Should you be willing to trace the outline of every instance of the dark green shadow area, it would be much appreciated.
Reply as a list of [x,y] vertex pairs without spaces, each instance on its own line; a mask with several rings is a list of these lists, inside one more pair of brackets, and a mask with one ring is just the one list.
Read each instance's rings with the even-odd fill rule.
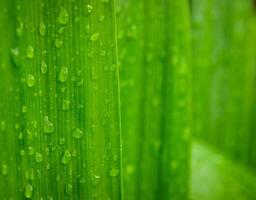
[[192,149],[192,166],[191,189],[191,199],[194,200],[256,200],[256,176],[251,173],[244,167],[233,162],[222,155],[216,150],[200,142],[194,142]]

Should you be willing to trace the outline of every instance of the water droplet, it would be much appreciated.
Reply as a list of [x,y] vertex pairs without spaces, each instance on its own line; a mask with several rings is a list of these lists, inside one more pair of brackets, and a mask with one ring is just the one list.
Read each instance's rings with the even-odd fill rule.
[[63,7],[61,7],[59,12],[57,20],[59,23],[64,25],[68,23],[69,21],[69,15],[67,10]]
[[32,46],[28,46],[27,51],[27,55],[26,53],[27,57],[27,58],[31,59],[34,58],[34,50]]
[[42,74],[46,74],[48,69],[46,62],[42,60],[41,63],[41,72]]
[[96,32],[92,34],[90,38],[91,41],[97,41],[99,38],[99,34],[100,33]]
[[34,153],[34,148],[31,146],[29,146],[28,149],[28,153],[29,155],[33,155]]
[[60,138],[59,140],[59,144],[62,145],[66,144],[65,143],[65,138]]
[[74,129],[72,134],[73,138],[78,139],[80,139],[83,135],[83,131],[81,129],[77,128]]
[[81,178],[79,182],[82,184],[84,184],[86,182],[85,178]]
[[21,113],[26,113],[27,111],[27,106],[23,105],[21,111],[23,112]]
[[63,155],[61,159],[61,163],[65,165],[66,165],[70,162],[71,158],[71,155],[69,151],[67,150],[66,150]]
[[101,2],[108,3],[111,1],[109,0],[100,0]]
[[60,27],[57,32],[60,34],[62,34],[64,32],[65,28],[66,27]]
[[6,164],[2,164],[2,175],[5,176],[8,174],[8,166]]
[[32,74],[28,74],[26,78],[26,83],[28,87],[33,87],[35,84],[35,78]]
[[94,187],[95,185],[95,187],[99,185],[100,183],[100,181],[101,177],[97,175],[94,175],[92,178],[92,183]]
[[35,158],[35,159],[37,163],[41,163],[43,161],[43,157],[42,154],[38,153],[36,153]]
[[112,168],[109,172],[109,176],[114,177],[118,175],[119,175],[119,170],[114,168]]
[[15,67],[19,67],[21,65],[21,61],[20,57],[19,48],[13,48],[13,50],[12,48],[10,52],[11,54],[11,58],[15,66]]
[[54,129],[53,123],[50,122],[48,116],[45,116],[44,119],[44,132],[47,133],[51,133],[55,130]]
[[66,183],[66,194],[71,194],[73,190],[73,188],[72,184],[68,183],[67,185]]
[[99,22],[103,22],[105,20],[105,16],[103,15],[102,14],[99,18]]
[[58,77],[58,80],[63,83],[65,83],[67,81],[68,77],[68,68],[66,67],[62,67],[60,70]]
[[21,37],[23,34],[24,27],[24,23],[19,19],[18,21],[20,21],[18,23],[19,25],[16,30],[16,35],[17,37]]
[[57,38],[55,41],[55,47],[57,48],[61,48],[63,45],[63,43],[61,39]]
[[93,10],[93,6],[89,4],[87,6],[87,12],[90,14],[92,11]]
[[60,177],[59,173],[56,177],[56,182],[59,182],[60,181]]
[[68,100],[63,100],[62,106],[62,110],[66,111],[69,110],[70,106],[70,101]]
[[31,184],[27,183],[25,187],[25,197],[27,198],[31,198],[33,194],[33,188]]
[[44,23],[42,21],[39,25],[39,33],[41,36],[45,36],[46,34],[46,27]]

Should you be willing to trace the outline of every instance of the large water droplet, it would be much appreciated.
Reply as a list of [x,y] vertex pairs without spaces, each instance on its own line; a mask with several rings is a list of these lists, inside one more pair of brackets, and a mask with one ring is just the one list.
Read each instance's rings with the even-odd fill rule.
[[31,184],[27,183],[25,187],[25,193],[24,193],[26,198],[31,198],[33,194],[33,188]]
[[71,194],[73,190],[73,188],[72,184],[68,183],[67,185],[66,183],[66,194]]
[[42,21],[39,25],[39,33],[41,36],[45,36],[46,34],[46,27],[44,23]]
[[93,6],[89,4],[87,6],[87,12],[90,14],[92,11],[93,10]]
[[32,46],[28,46],[27,51],[27,55],[26,53],[27,57],[28,58],[30,59],[34,58],[34,48]]
[[45,116],[44,119],[44,132],[47,133],[51,133],[55,130],[54,129],[53,123],[50,122],[48,116]]
[[67,9],[66,9],[63,7],[61,7],[58,15],[57,21],[61,24],[63,24],[63,25],[68,23],[69,21],[69,15]]
[[35,159],[37,163],[41,163],[43,161],[43,157],[42,154],[41,154],[37,152],[35,156]]
[[23,36],[24,24],[19,18],[18,22],[19,20],[18,25],[19,25],[16,30],[16,36],[19,37]]
[[4,176],[8,174],[8,166],[6,164],[2,164],[2,175]]
[[66,111],[69,110],[70,106],[70,101],[68,100],[63,100],[62,106],[62,110]]
[[42,74],[46,74],[48,69],[46,62],[42,60],[41,63],[41,72]]
[[60,70],[58,77],[58,80],[63,83],[65,83],[67,81],[68,77],[68,68],[66,67],[62,67]]
[[32,74],[28,74],[26,78],[26,83],[28,87],[33,87],[35,84],[35,78]]
[[119,175],[119,170],[115,168],[112,168],[109,172],[109,176],[114,177],[118,175]]
[[78,139],[80,139],[83,135],[83,131],[81,129],[77,128],[74,129],[72,134],[73,138]]
[[61,159],[61,163],[65,165],[66,165],[70,162],[71,158],[71,155],[69,151],[67,149],[63,154],[62,158]]
[[63,45],[63,43],[61,39],[57,38],[55,41],[55,47],[57,48],[61,48]]
[[99,34],[100,33],[96,32],[92,34],[90,38],[91,41],[97,41],[99,38]]

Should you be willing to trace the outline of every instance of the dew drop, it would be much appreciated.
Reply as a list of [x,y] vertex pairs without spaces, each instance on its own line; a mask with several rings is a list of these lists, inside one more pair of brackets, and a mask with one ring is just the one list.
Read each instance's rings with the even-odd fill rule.
[[59,12],[58,17],[57,19],[58,23],[65,25],[66,24],[69,22],[69,15],[67,9],[66,9],[63,7],[61,7]]
[[73,185],[69,183],[67,184],[66,185],[66,194],[71,194],[73,190]]
[[109,176],[114,177],[118,175],[119,175],[119,170],[114,168],[112,168],[109,172]]
[[6,164],[2,164],[2,171],[1,171],[3,176],[6,176],[8,173],[8,166]]
[[44,119],[44,132],[47,133],[51,133],[55,130],[54,129],[53,123],[50,122],[48,116],[45,116]]
[[35,78],[32,74],[28,74],[26,78],[26,82],[27,86],[31,88],[32,87],[35,85]]
[[28,46],[27,51],[27,55],[26,53],[27,57],[28,58],[30,59],[34,58],[34,48],[32,46]]
[[111,1],[109,0],[100,0],[101,2],[108,3]]
[[23,105],[21,109],[22,113],[26,113],[27,111],[27,106]]
[[46,34],[46,26],[42,21],[39,25],[39,33],[41,36],[45,36]]
[[20,22],[18,23],[19,25],[16,30],[16,35],[17,37],[21,37],[23,34],[24,27],[24,23],[20,20],[17,20]]
[[63,45],[63,43],[61,39],[57,38],[55,41],[55,47],[57,48],[61,48]]
[[93,6],[89,4],[87,6],[87,12],[90,14],[92,11],[93,10]]
[[58,80],[63,83],[65,83],[67,81],[68,77],[68,68],[66,67],[62,67],[60,70],[58,77]]
[[63,100],[62,107],[63,112],[64,111],[68,111],[70,108],[70,101],[68,100]]
[[25,187],[25,197],[27,198],[31,198],[33,194],[33,188],[31,184],[27,183]]
[[84,184],[86,182],[85,178],[81,178],[79,182],[82,184]]
[[91,41],[97,41],[99,38],[99,34],[100,33],[96,32],[92,34],[90,38]]
[[34,153],[34,148],[31,146],[29,146],[28,149],[28,153],[29,155],[33,155]]
[[75,128],[72,133],[73,138],[78,139],[80,139],[83,135],[83,131],[81,129],[77,128]]
[[59,140],[59,144],[62,145],[66,144],[65,143],[65,139],[64,138],[60,138]]
[[70,162],[71,158],[71,155],[69,151],[67,150],[66,150],[63,155],[61,159],[61,163],[65,165],[66,165]]
[[46,74],[48,70],[48,69],[47,65],[45,61],[41,61],[41,72],[42,74]]
[[92,178],[92,183],[94,187],[95,185],[95,187],[99,185],[100,183],[100,181],[101,177],[97,175],[94,175]]
[[43,161],[43,157],[42,154],[38,153],[36,153],[35,158],[35,159],[37,163],[41,163]]

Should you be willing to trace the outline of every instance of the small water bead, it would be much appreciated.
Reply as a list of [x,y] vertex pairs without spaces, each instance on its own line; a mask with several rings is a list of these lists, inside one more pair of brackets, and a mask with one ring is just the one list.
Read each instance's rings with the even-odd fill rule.
[[94,175],[92,178],[92,183],[94,187],[98,186],[100,183],[101,177],[97,175]]
[[22,113],[26,113],[27,111],[27,106],[23,105],[21,109]]
[[6,164],[2,164],[2,170],[1,171],[3,176],[6,176],[8,173],[8,166]]
[[70,162],[71,158],[71,155],[69,151],[67,149],[63,154],[62,158],[61,159],[61,163],[65,165],[66,165]]
[[46,74],[48,70],[48,67],[45,61],[42,60],[41,63],[41,72],[42,74]]
[[68,77],[68,68],[66,67],[61,67],[58,77],[58,80],[63,83],[65,83],[67,81]]
[[34,58],[34,48],[32,46],[28,46],[26,56],[27,54],[27,58],[31,59]]
[[10,50],[11,58],[13,62],[15,65],[15,67],[19,67],[21,62],[20,53],[19,48],[17,47],[15,48],[14,48]]
[[102,14],[99,18],[99,22],[103,22],[105,20],[105,16],[103,15]]
[[54,129],[53,123],[50,122],[48,116],[45,116],[44,119],[44,132],[47,133],[51,133],[55,130]]
[[46,26],[42,21],[39,25],[39,33],[41,36],[45,36],[46,34]]
[[34,153],[34,148],[31,146],[29,146],[28,149],[28,153],[29,155],[33,155]]
[[81,178],[79,182],[82,184],[84,184],[86,182],[85,178]]
[[111,1],[109,0],[100,0],[101,2],[108,3]]
[[68,100],[63,100],[62,107],[63,112],[64,111],[68,111],[70,108],[70,101]]
[[96,32],[92,34],[90,38],[91,41],[97,41],[99,38],[99,34],[100,33]]
[[87,6],[87,12],[90,14],[92,11],[93,10],[93,6],[89,4]]
[[71,194],[73,190],[73,185],[69,183],[67,184],[66,185],[66,194]]
[[63,7],[61,7],[59,12],[58,17],[57,19],[58,23],[65,25],[66,24],[69,22],[69,15],[67,9],[66,9]]
[[119,175],[119,170],[115,168],[112,168],[109,172],[109,176],[114,177]]
[[24,193],[26,198],[31,198],[33,194],[33,188],[31,184],[27,183],[25,187],[25,193]]
[[43,161],[43,157],[42,154],[41,154],[37,152],[35,156],[35,159],[37,163],[41,163]]
[[24,24],[19,18],[18,22],[19,20],[18,25],[19,25],[16,30],[16,36],[19,37],[23,36]]
[[59,140],[59,144],[62,145],[66,144],[65,143],[65,138],[60,138]]
[[31,88],[32,87],[35,85],[35,79],[34,75],[30,74],[28,74],[26,78],[26,82],[27,86]]
[[57,48],[61,48],[63,45],[63,41],[61,39],[57,38],[55,41],[55,47]]
[[83,135],[83,131],[81,129],[77,128],[75,128],[72,133],[73,138],[78,139],[80,139]]

